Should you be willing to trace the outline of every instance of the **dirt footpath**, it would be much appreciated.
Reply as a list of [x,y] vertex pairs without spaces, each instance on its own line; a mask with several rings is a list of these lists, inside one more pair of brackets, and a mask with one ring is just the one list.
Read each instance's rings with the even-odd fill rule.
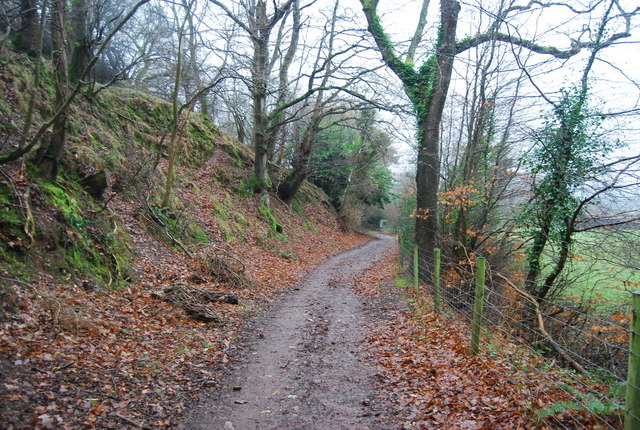
[[358,274],[375,263],[385,250],[395,245],[395,241],[388,237],[382,237],[361,247],[339,255],[317,268],[287,296],[256,322],[243,347],[233,361],[234,368],[219,388],[215,388],[187,413],[182,428],[187,429],[235,430],[266,429],[292,430],[307,429],[368,429],[393,428],[399,425],[386,420],[383,406],[375,399],[373,388],[374,368],[364,363],[360,342],[368,317],[364,309],[366,299],[353,293],[351,288]]

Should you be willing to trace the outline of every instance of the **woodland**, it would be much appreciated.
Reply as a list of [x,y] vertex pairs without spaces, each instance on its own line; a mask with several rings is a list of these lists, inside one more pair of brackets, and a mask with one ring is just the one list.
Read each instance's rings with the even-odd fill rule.
[[[336,255],[378,239],[363,232],[381,229],[399,243],[352,278],[352,289],[375,310],[360,344],[376,371],[380,402],[401,428],[640,428],[638,374],[640,339],[631,292],[640,290],[640,85],[640,8],[635,0],[401,0],[0,0],[0,324],[0,428],[177,428],[200,394],[221,384],[251,320],[292,293],[313,269]],[[481,354],[467,352],[467,327],[474,312],[474,293],[480,258],[487,267]],[[395,299],[407,307],[386,306]]]

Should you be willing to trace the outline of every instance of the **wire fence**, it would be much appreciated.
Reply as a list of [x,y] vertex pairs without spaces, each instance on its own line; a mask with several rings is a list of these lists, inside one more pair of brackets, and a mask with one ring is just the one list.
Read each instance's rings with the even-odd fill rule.
[[[594,428],[640,430],[640,333],[640,293],[635,293],[629,305],[596,312],[591,309],[584,309],[567,300],[538,301],[517,285],[522,282],[509,273],[502,273],[489,266],[481,282],[488,281],[479,297],[482,305],[480,350],[491,340],[506,340],[522,349],[524,354],[545,365],[531,368],[523,374],[527,383],[548,398],[537,400],[546,406],[536,411],[538,419],[553,428]],[[440,318],[447,320],[462,320],[469,324],[469,339],[472,337],[474,310],[478,311],[476,272],[478,268],[474,261],[466,265],[459,262],[433,265],[439,269],[432,274],[417,255],[417,249],[399,246],[399,262],[411,284],[420,295],[429,294],[434,300],[434,310],[440,307]],[[550,363],[560,363],[553,372],[547,371]],[[430,280],[425,283],[417,280]]]

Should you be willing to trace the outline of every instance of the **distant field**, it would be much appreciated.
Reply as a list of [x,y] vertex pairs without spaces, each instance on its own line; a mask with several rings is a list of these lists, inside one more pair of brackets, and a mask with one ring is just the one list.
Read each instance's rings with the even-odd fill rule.
[[575,235],[573,251],[574,256],[568,268],[570,284],[564,295],[598,299],[612,303],[629,303],[631,299],[630,292],[640,290],[640,230],[612,231],[604,231],[579,233]]

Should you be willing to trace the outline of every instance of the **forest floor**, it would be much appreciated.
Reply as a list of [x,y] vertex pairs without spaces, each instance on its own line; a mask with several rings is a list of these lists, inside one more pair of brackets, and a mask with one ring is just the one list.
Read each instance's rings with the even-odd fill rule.
[[[251,247],[245,247],[245,255],[254,255],[246,269],[259,283],[242,290],[226,289],[239,295],[240,305],[220,303],[214,307],[220,321],[205,323],[190,318],[180,309],[154,298],[150,293],[181,280],[194,281],[200,274],[196,262],[186,261],[178,254],[161,255],[151,251],[159,249],[158,244],[148,243],[147,253],[139,256],[137,265],[141,273],[139,281],[120,291],[91,290],[74,284],[61,285],[49,284],[44,280],[34,285],[13,282],[21,312],[0,325],[0,429],[95,429],[176,428],[180,417],[201,394],[216,385],[230,362],[230,357],[238,339],[255,316],[273,303],[279,303],[290,286],[329,256],[368,242],[370,238],[361,235],[340,233],[327,229],[307,236],[307,251],[298,248],[297,259],[280,258],[276,253],[262,253]],[[150,240],[148,235],[133,238],[135,242]]]
[[[8,266],[0,263],[0,302],[9,300],[14,309],[0,316],[0,429],[79,429],[176,428],[182,414],[201,394],[217,384],[220,376],[228,366],[231,351],[253,317],[289,291],[292,285],[328,258],[368,242],[372,239],[361,234],[340,232],[333,216],[320,199],[306,204],[309,215],[302,217],[278,201],[273,202],[273,211],[286,232],[276,238],[269,229],[256,198],[234,196],[215,182],[214,169],[225,169],[224,177],[241,177],[222,151],[217,151],[212,160],[193,173],[193,179],[176,191],[183,203],[177,210],[199,221],[209,235],[209,245],[191,258],[168,245],[161,235],[155,234],[136,200],[115,196],[110,206],[118,215],[118,223],[129,231],[133,257],[130,270],[131,283],[121,288],[111,289],[71,274],[54,276],[41,269],[27,282],[8,273]],[[236,295],[239,303],[217,303],[206,306],[216,316],[214,321],[198,321],[179,308],[154,296],[157,291],[183,283],[203,290]],[[249,285],[233,286],[212,275],[206,263],[221,250],[228,261],[240,261]],[[51,207],[33,205],[34,217],[46,220],[51,217]],[[55,263],[55,256],[47,254],[32,264],[37,269]],[[222,231],[220,217],[224,208],[239,221],[227,220],[227,235]],[[52,228],[53,222],[43,222],[40,229]]]

